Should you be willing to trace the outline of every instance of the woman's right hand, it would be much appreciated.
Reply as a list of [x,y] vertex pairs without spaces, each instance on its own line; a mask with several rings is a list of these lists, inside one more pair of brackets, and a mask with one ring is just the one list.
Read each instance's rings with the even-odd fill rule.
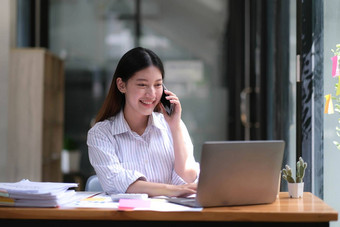
[[193,194],[196,194],[197,190],[197,184],[195,183],[188,183],[190,184],[176,185],[168,185],[167,190],[166,196],[171,197],[186,197]]

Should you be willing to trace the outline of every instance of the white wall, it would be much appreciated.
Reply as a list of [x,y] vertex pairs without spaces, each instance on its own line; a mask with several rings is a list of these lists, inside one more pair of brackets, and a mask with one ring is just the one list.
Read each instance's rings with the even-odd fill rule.
[[16,0],[0,0],[0,52],[0,174],[0,181],[6,181],[7,179],[6,169],[9,164],[7,161],[7,156],[8,148],[7,150],[8,130],[8,88],[9,66],[9,52],[11,47],[14,47],[15,42],[16,14]]

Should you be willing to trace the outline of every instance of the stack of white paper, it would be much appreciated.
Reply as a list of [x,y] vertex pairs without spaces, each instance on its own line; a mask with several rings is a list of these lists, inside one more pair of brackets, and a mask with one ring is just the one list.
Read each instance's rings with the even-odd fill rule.
[[18,182],[12,183],[0,183],[0,206],[10,206],[33,207],[55,207],[60,206],[66,203],[73,201],[72,198],[75,193],[75,190],[67,190],[70,188],[76,187],[79,185],[75,183],[65,183],[43,182],[32,182],[28,180],[23,180]]

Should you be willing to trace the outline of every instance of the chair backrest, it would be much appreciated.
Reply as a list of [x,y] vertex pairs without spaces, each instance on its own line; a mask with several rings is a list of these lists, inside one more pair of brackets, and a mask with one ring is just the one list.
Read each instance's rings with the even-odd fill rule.
[[92,191],[99,192],[103,191],[103,190],[100,184],[98,177],[95,175],[93,175],[89,177],[86,183],[85,190],[86,191]]

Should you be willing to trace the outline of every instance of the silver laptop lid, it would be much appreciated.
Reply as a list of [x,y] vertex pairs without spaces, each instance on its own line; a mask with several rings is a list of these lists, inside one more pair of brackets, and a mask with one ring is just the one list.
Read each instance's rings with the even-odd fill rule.
[[271,203],[275,201],[278,192],[279,176],[283,158],[285,141],[233,141],[229,142],[223,141],[219,142],[205,142],[203,145],[200,165],[201,169],[200,174],[197,192],[197,199],[199,204],[204,207],[219,206],[242,205],[254,204]]

